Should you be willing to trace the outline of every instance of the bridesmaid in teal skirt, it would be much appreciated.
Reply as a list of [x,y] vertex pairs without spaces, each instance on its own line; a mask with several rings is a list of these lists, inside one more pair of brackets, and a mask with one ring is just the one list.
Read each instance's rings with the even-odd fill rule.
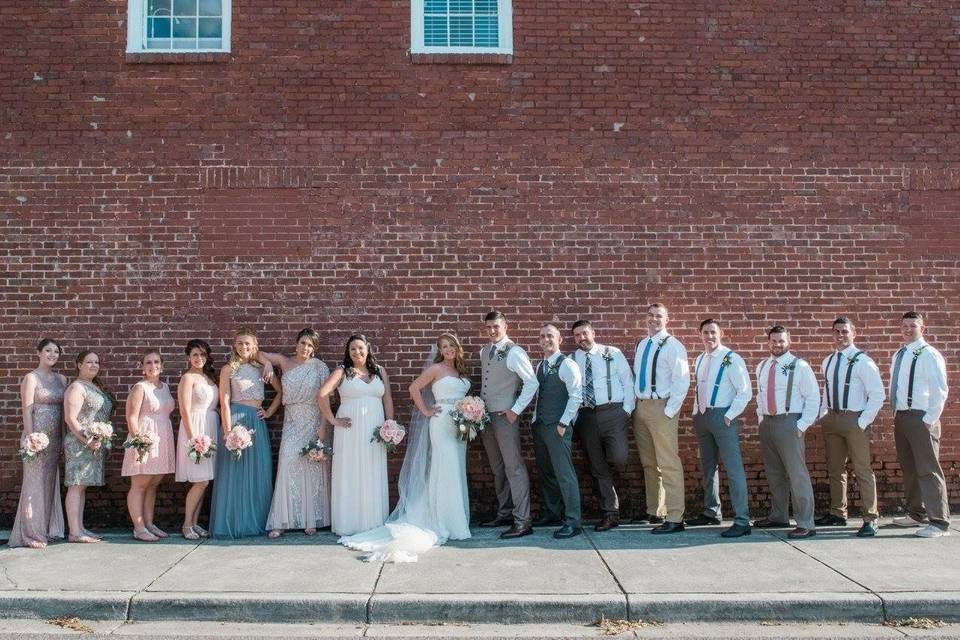
[[[271,383],[277,393],[267,410],[263,409],[264,389],[262,365],[258,360],[258,345],[255,332],[251,329],[242,329],[235,334],[233,352],[229,362],[220,372],[221,429],[216,455],[216,468],[211,507],[210,528],[212,537],[232,539],[264,534],[273,491],[271,444],[265,421],[277,411],[282,401],[282,391],[276,377],[271,377]],[[225,436],[231,427],[238,424],[254,431],[252,446],[244,450],[237,460],[225,447]]]

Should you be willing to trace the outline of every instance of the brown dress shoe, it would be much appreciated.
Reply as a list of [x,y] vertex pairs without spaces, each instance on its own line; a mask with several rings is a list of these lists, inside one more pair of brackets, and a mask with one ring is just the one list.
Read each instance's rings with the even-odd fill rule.
[[609,514],[603,517],[594,527],[594,531],[601,532],[606,531],[619,526],[619,519],[617,515]]
[[795,539],[799,539],[811,537],[816,534],[815,530],[808,529],[800,527],[797,527],[791,531],[787,534],[788,538]]
[[522,527],[515,525],[509,529],[500,534],[500,539],[508,539],[517,538],[533,534],[533,528],[529,525]]

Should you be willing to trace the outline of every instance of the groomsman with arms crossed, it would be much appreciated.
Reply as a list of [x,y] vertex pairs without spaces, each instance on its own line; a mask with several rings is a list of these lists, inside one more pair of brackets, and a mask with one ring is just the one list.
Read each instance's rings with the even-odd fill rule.
[[815,505],[813,490],[805,459],[804,433],[815,421],[819,413],[820,399],[817,380],[810,364],[789,352],[790,340],[789,333],[784,327],[777,325],[768,330],[770,356],[759,363],[756,372],[758,386],[757,409],[760,421],[759,436],[763,461],[771,496],[771,509],[768,517],[754,522],[753,526],[759,528],[789,527],[789,508],[791,496],[797,527],[788,533],[789,538],[807,538],[815,535],[814,509]]
[[654,303],[649,306],[647,312],[648,337],[638,342],[635,352],[634,372],[636,380],[635,391],[637,402],[634,414],[634,428],[644,472],[647,516],[633,521],[643,523],[663,523],[651,531],[657,535],[684,531],[683,519],[685,504],[683,469],[678,450],[678,419],[690,382],[689,364],[686,350],[678,340],[667,332],[668,310],[662,303]]
[[533,399],[539,385],[531,363],[525,351],[507,338],[507,320],[502,312],[494,310],[485,316],[485,329],[490,341],[480,352],[482,375],[481,396],[492,419],[491,423],[482,433],[482,439],[494,476],[498,505],[497,518],[480,525],[487,527],[512,526],[501,534],[501,538],[514,538],[532,534],[528,473],[521,453],[518,417]]
[[894,354],[891,364],[891,380],[890,397],[895,416],[895,442],[898,460],[902,469],[907,512],[906,516],[894,519],[893,524],[902,527],[920,527],[915,534],[920,537],[931,538],[949,535],[950,515],[944,474],[938,459],[941,428],[940,417],[945,406],[948,392],[945,363],[942,355],[923,338],[925,326],[922,314],[913,311],[903,314],[901,321],[902,334],[906,344]]
[[839,317],[834,321],[832,329],[837,350],[824,359],[821,370],[824,378],[823,399],[821,406],[821,421],[825,443],[830,494],[830,512],[815,520],[816,526],[846,526],[847,510],[847,460],[851,461],[859,484],[863,507],[863,525],[856,534],[859,538],[876,536],[878,513],[875,475],[871,466],[871,426],[883,404],[885,393],[878,367],[872,359],[854,345],[856,331],[852,321],[845,317]]
[[722,461],[730,486],[730,497],[734,512],[734,524],[720,534],[726,538],[751,535],[747,484],[742,460],[737,421],[751,399],[752,391],[748,370],[743,358],[721,343],[723,332],[715,319],[707,319],[700,323],[700,333],[705,351],[696,358],[694,369],[695,388],[693,422],[698,441],[703,470],[704,510],[700,515],[685,522],[690,526],[720,525],[722,521],[718,464]]
[[578,365],[559,351],[562,339],[559,327],[546,323],[541,329],[539,339],[544,358],[537,366],[536,373],[539,384],[532,425],[536,460],[544,503],[544,513],[537,525],[562,524],[552,535],[558,539],[570,538],[582,534],[579,485],[572,459],[573,424],[581,403],[582,381]]
[[601,503],[602,519],[593,527],[597,531],[606,531],[619,525],[619,503],[613,477],[614,471],[621,473],[625,470],[629,453],[627,431],[627,422],[635,407],[634,381],[628,361],[619,349],[596,343],[594,330],[589,320],[581,319],[572,324],[573,337],[579,348],[572,355],[583,374],[583,399],[575,427],[587,458],[591,473],[598,485]]

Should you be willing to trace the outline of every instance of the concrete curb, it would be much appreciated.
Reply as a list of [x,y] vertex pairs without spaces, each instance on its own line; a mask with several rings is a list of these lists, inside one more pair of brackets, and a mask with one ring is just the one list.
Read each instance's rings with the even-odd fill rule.
[[525,623],[558,623],[563,622],[586,623],[594,622],[602,616],[614,619],[623,619],[627,617],[627,599],[621,594],[578,594],[562,595],[546,594],[542,595],[520,594],[375,594],[370,601],[369,623],[428,622],[432,623],[447,622],[514,624]]
[[733,594],[628,594],[630,620],[653,620],[663,622],[746,621],[867,621],[878,622],[883,620],[883,608],[880,598],[870,593],[755,593]]
[[281,593],[261,594],[257,593],[143,592],[134,597],[130,604],[129,619],[135,621],[183,620],[200,621],[218,621],[266,623],[275,622],[324,622],[365,623],[367,615],[368,594],[320,593]]
[[75,617],[88,620],[126,620],[128,615],[128,604],[134,592],[68,591],[57,592],[39,591],[0,591],[0,619],[13,618],[41,619],[46,620],[62,617]]
[[946,622],[960,622],[960,593],[956,592],[877,592],[884,602],[887,619],[900,619],[912,617],[924,617],[942,620]]

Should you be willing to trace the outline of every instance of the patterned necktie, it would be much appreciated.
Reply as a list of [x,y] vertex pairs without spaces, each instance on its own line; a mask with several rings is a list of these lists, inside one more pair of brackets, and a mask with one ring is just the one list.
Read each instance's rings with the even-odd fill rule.
[[647,361],[651,347],[653,343],[653,338],[648,339],[642,354],[640,368],[637,382],[639,392],[644,392],[646,385],[646,381]]
[[708,382],[709,376],[709,372],[712,362],[712,354],[708,353],[702,358],[700,369],[700,375],[698,381],[698,405],[699,413],[704,414],[709,407],[709,387]]
[[583,393],[583,406],[589,408],[595,408],[596,402],[591,353],[585,352],[585,367]]
[[773,416],[777,415],[776,392],[775,386],[776,378],[777,360],[772,360],[768,371],[766,387],[766,395],[767,415]]
[[839,412],[840,408],[840,404],[839,395],[840,391],[839,378],[840,365],[843,358],[842,352],[837,352],[835,362],[833,373],[833,404],[832,408],[835,412]]
[[897,351],[891,383],[891,405],[894,412],[897,410],[897,394],[898,390],[899,376],[904,355],[906,351],[906,346]]

